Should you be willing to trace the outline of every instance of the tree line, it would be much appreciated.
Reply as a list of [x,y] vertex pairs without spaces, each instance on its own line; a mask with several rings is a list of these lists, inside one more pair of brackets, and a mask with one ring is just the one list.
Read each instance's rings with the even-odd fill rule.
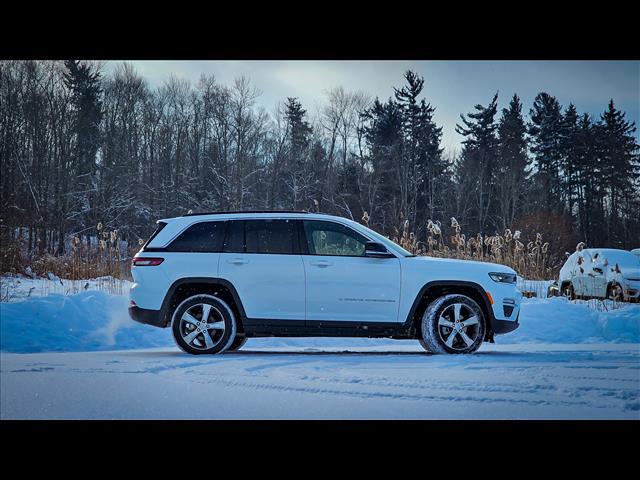
[[135,242],[149,235],[156,219],[197,211],[261,209],[297,209],[332,213],[360,220],[366,212],[370,226],[392,237],[408,221],[415,236],[425,237],[429,219],[448,226],[451,216],[468,232],[490,234],[509,228],[540,232],[562,250],[585,240],[589,245],[628,248],[640,246],[640,148],[634,135],[635,127],[611,100],[598,119],[577,111],[573,104],[564,107],[549,93],[538,94],[527,115],[517,94],[498,112],[498,94],[463,114],[455,129],[465,138],[460,153],[445,154],[441,145],[442,129],[434,120],[435,107],[426,100],[424,79],[409,70],[387,100],[373,99],[364,91],[349,92],[340,87],[329,90],[322,105],[313,114],[296,98],[286,98],[270,112],[258,105],[259,92],[245,76],[226,86],[205,74],[194,84],[174,78],[154,89],[127,63],[106,74],[96,62],[68,61],[1,61],[0,66],[0,122],[1,224],[3,242],[14,241],[20,235],[29,251],[60,254],[68,250],[71,237],[95,238],[97,225],[118,230],[120,237]]

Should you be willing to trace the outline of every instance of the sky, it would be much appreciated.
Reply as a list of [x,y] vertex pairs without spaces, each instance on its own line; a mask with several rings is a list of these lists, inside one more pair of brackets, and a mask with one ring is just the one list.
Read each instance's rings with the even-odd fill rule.
[[[455,132],[455,125],[460,122],[460,113],[470,113],[476,103],[486,105],[497,91],[499,95],[499,109],[506,107],[513,94],[517,92],[523,103],[523,112],[528,114],[536,94],[543,91],[555,96],[564,108],[572,101],[580,113],[590,113],[596,120],[605,109],[609,100],[613,99],[616,106],[626,112],[628,119],[640,126],[640,61],[349,61],[301,61],[153,61],[129,61],[152,87],[160,86],[173,75],[196,83],[202,74],[214,74],[218,82],[229,85],[239,76],[247,76],[261,93],[257,103],[271,113],[277,103],[289,97],[297,97],[312,116],[323,103],[327,90],[341,85],[348,91],[363,90],[384,101],[393,95],[393,87],[404,84],[403,73],[410,68],[425,78],[424,98],[436,108],[435,121],[443,130],[442,146],[451,153],[460,148],[461,136]],[[121,62],[109,61],[104,64],[107,72],[112,71]]]

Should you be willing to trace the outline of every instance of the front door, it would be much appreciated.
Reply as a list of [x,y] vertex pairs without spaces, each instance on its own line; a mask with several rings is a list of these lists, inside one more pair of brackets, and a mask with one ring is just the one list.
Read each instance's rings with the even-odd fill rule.
[[303,220],[304,240],[306,240],[308,252],[303,256],[306,280],[306,318],[308,323],[320,321],[396,322],[398,322],[398,309],[400,293],[400,263],[398,258],[373,258],[365,257],[365,244],[369,239],[352,229],[337,222],[312,220]]

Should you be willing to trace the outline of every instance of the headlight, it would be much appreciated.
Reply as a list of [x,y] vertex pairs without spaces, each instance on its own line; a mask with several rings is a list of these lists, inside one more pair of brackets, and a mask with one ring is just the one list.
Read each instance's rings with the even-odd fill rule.
[[516,282],[517,275],[515,274],[496,272],[493,272],[488,274],[491,278],[491,279],[497,282],[504,283],[508,283],[515,284]]

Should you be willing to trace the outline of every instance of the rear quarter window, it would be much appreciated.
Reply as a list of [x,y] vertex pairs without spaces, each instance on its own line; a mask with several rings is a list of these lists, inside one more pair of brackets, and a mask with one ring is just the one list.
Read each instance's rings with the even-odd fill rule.
[[155,231],[152,234],[144,244],[143,243],[142,249],[144,250],[149,244],[163,229],[168,224],[165,222],[157,222]]
[[169,252],[189,252],[212,253],[221,251],[225,232],[225,222],[200,222],[190,226],[168,245],[165,250]]

